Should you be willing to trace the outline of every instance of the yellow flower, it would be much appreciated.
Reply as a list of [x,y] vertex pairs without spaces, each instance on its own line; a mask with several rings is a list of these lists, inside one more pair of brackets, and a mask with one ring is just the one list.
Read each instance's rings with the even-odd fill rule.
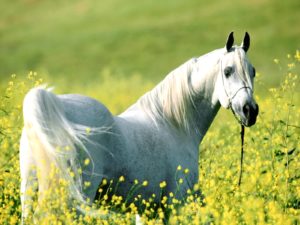
[[300,61],[300,51],[298,50],[297,49],[295,56],[294,56],[296,60]]
[[177,168],[177,169],[179,172],[182,168],[180,164]]
[[172,201],[173,204],[177,204],[179,201],[175,198],[173,198]]
[[199,184],[195,184],[193,188],[194,191],[198,191],[199,189]]
[[289,69],[291,69],[296,66],[295,65],[294,63],[289,63],[288,66]]
[[102,181],[102,185],[107,185],[107,179],[104,178]]
[[75,176],[74,172],[70,171],[70,175],[73,179]]
[[168,196],[164,196],[161,201],[162,204],[165,204],[168,198],[166,197]]
[[87,127],[86,129],[86,133],[89,134],[90,134],[91,128]]
[[125,180],[124,176],[122,176],[119,178],[119,182],[124,182]]
[[90,163],[90,159],[88,158],[86,158],[84,162],[84,165],[88,165]]
[[189,169],[187,167],[184,171],[185,174],[188,174],[189,173]]
[[164,219],[164,213],[163,212],[159,212],[159,217],[160,219]]
[[91,182],[85,181],[84,184],[85,187],[89,187],[91,184]]
[[159,186],[161,187],[159,188],[165,188],[167,184],[166,181],[162,181]]
[[183,183],[183,179],[181,177],[179,180],[179,184],[182,184]]
[[143,181],[142,186],[147,186],[148,185],[148,181],[144,180],[146,181]]
[[15,216],[10,216],[10,223],[8,224],[17,224],[18,222],[18,218]]

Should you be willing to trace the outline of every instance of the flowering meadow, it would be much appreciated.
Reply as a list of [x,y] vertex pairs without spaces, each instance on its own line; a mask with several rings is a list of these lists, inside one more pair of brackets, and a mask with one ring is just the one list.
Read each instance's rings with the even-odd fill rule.
[[[134,196],[134,203],[126,204],[126,200],[119,196],[108,197],[107,189],[98,188],[101,198],[86,210],[101,213],[101,217],[95,218],[91,215],[77,215],[75,209],[67,204],[66,182],[59,180],[57,185],[51,188],[39,206],[38,212],[34,215],[30,215],[25,224],[134,224],[136,214],[141,206],[144,210],[141,219],[146,224],[163,224],[168,213],[170,224],[300,224],[300,91],[300,51],[287,55],[286,59],[282,60],[275,59],[271,66],[276,67],[281,74],[280,86],[269,88],[261,80],[261,76],[271,76],[257,73],[255,88],[260,91],[261,95],[255,93],[255,97],[260,107],[260,112],[256,126],[246,128],[245,141],[245,151],[241,186],[237,186],[240,170],[240,127],[230,114],[220,112],[201,145],[199,164],[200,173],[199,182],[192,190],[188,190],[189,196],[186,200],[181,202],[174,198],[174,193],[161,197],[161,204],[154,206],[153,198],[141,200],[141,196]],[[12,75],[8,82],[0,85],[0,224],[19,224],[21,220],[20,194],[19,143],[22,126],[22,101],[27,91],[31,88],[47,82],[47,77],[30,71],[26,77],[21,75]],[[103,102],[115,113],[119,113],[131,104],[147,90],[155,85],[150,82],[145,82],[140,75],[134,75],[126,78],[114,78],[105,72],[101,78],[96,78],[94,84],[78,87],[87,95],[93,96]],[[136,180],[132,190],[146,187],[149,182]],[[61,81],[62,86],[58,88],[58,92],[69,92],[67,81]],[[176,173],[189,174],[189,168],[182,168],[179,164]],[[121,176],[115,185],[122,185],[126,177]],[[199,188],[203,196],[193,195]],[[162,180],[159,187],[163,189],[167,184]],[[184,180],[178,178],[178,189]],[[32,205],[37,205],[35,197]],[[112,86],[116,88],[117,92],[112,91]],[[107,185],[111,182],[104,180]]]

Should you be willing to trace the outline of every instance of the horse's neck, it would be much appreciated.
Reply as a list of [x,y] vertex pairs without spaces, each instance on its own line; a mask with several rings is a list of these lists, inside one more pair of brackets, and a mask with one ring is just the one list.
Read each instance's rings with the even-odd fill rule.
[[195,115],[196,115],[195,121],[197,129],[196,130],[194,135],[197,140],[197,143],[200,144],[206,133],[213,121],[216,115],[220,108],[220,104],[218,103],[214,105],[204,99],[199,98],[196,102],[195,100],[196,109],[195,110],[197,111]]
[[198,58],[196,63],[193,69],[193,73],[197,74],[191,78],[198,79],[200,80],[196,81],[199,84],[194,91],[197,93],[194,97],[194,104],[195,116],[194,120],[196,124],[195,136],[199,144],[200,144],[203,138],[213,121],[216,115],[220,108],[220,104],[215,90],[217,78],[219,71],[219,63],[221,56],[222,58],[223,51],[221,48],[220,50],[216,50],[203,56]]
[[[194,139],[195,143],[201,144],[200,143],[216,115],[220,107],[220,105],[214,94],[215,84],[218,71],[217,65],[221,54],[221,50],[217,50],[196,59],[190,60],[169,74],[164,81],[163,81],[150,92],[141,97],[139,101],[119,116],[129,118],[133,120],[148,122],[150,121],[150,124],[160,124],[163,126],[171,124],[180,131],[185,132],[189,140],[190,138]],[[187,91],[182,91],[182,89],[186,90],[183,85],[178,85],[179,83],[178,79],[173,79],[172,76],[182,76],[186,73],[196,73],[197,75],[192,77],[199,78],[199,85],[195,91],[198,92],[192,98],[193,102],[188,104],[181,104],[183,100],[180,96],[185,95]],[[185,121],[189,123],[191,127],[187,129],[182,121]],[[189,117],[193,114],[192,118],[185,120],[185,116]],[[176,90],[176,95],[171,94]],[[191,96],[186,96],[186,99],[190,98]],[[177,107],[175,111],[173,107]],[[183,110],[185,113],[181,114]],[[188,81],[192,83],[194,81]],[[189,107],[189,109],[183,107]]]

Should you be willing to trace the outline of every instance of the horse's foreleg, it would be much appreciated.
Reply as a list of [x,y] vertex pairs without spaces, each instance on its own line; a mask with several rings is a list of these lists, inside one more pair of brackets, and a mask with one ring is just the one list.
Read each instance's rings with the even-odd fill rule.
[[35,164],[33,155],[31,150],[28,144],[28,141],[25,132],[23,131],[20,144],[20,165],[21,181],[21,185],[20,189],[21,195],[22,217],[22,223],[23,225],[25,219],[33,212],[32,204],[34,195],[37,190],[37,179],[35,169]]

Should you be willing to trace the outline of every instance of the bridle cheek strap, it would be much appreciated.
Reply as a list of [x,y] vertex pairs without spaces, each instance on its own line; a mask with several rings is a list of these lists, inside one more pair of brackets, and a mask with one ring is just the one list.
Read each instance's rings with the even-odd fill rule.
[[224,77],[225,75],[223,74],[222,65],[222,60],[221,62],[221,69],[222,81],[224,90],[229,102],[228,108],[230,108],[237,121],[241,124],[242,124],[242,122],[238,115],[236,115],[235,111],[233,109],[232,104],[232,100],[235,98],[239,91],[241,91],[243,89],[250,89],[253,94],[253,91],[251,87],[247,86],[243,86],[241,87],[230,97],[225,87]]

